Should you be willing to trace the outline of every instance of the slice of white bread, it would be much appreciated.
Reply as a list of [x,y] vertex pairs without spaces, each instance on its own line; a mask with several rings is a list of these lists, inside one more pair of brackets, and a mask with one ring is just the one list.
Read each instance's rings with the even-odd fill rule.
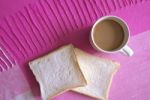
[[68,46],[64,46],[53,52],[43,57],[37,59],[29,63],[30,68],[35,76],[37,81],[39,82],[40,86],[41,93],[42,97],[43,100],[47,100],[52,98],[52,97],[57,95],[61,93],[74,88],[77,87],[81,86],[86,85],[86,81],[81,71],[77,62],[76,57],[74,52],[74,48],[73,45],[66,45]]
[[100,58],[89,54],[78,49],[75,49],[75,51],[77,58],[78,62],[83,73],[87,81],[87,85],[83,87],[80,87],[73,89],[73,91],[93,97],[97,99],[107,100],[108,96],[108,94],[109,88],[111,84],[112,78],[114,74],[118,69],[119,65],[119,63],[109,60]]

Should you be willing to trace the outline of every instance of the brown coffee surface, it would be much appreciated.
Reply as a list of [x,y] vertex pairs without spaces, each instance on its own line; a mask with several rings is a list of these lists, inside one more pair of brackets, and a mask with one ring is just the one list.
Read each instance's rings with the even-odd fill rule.
[[95,43],[101,48],[104,50],[111,51],[116,49],[121,46],[122,43],[124,39],[124,32],[122,26],[118,23],[112,20],[105,20],[103,21],[98,24],[97,25],[94,30],[93,36],[94,36]]

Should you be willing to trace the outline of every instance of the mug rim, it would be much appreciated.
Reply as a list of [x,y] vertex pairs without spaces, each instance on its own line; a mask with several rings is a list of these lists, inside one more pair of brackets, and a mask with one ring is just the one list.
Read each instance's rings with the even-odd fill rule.
[[[130,36],[130,31],[128,26],[126,22],[121,18],[116,16],[110,15],[102,17],[96,21],[92,27],[90,38],[90,42],[95,49],[99,51],[101,51],[107,53],[115,53],[122,50],[123,47],[126,46],[129,40]],[[105,50],[99,47],[95,42],[93,34],[94,34],[94,29],[98,23],[106,19],[108,19],[109,18],[113,18],[118,20],[122,22],[122,24],[118,23],[123,27],[122,25],[123,23],[124,24],[127,30],[127,33],[123,33],[125,34],[129,35],[128,36],[124,44],[123,42],[120,47],[117,48],[117,50],[113,50],[111,51]],[[111,19],[112,20],[116,22],[118,22],[118,21]]]

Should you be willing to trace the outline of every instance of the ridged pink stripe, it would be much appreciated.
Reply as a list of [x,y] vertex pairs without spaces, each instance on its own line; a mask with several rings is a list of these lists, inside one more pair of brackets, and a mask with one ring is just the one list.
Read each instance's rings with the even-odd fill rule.
[[[141,2],[145,2],[147,0],[54,0],[39,0],[34,4],[30,4],[26,6],[21,10],[20,10],[14,14],[4,18],[2,26],[0,26],[0,45],[3,49],[6,54],[10,60],[7,64],[3,62],[4,67],[8,64],[9,67],[11,61],[14,62],[12,59],[16,59],[19,63],[20,61],[24,62],[27,61],[41,54],[45,53],[45,51],[50,51],[48,50],[53,49],[59,40],[60,45],[64,38],[71,34],[74,34],[74,32],[78,32],[78,30],[82,30],[84,27],[88,27],[92,25],[96,20],[102,16],[109,14],[113,11],[115,11],[131,5],[134,5]],[[7,62],[6,56],[4,56],[3,59]],[[1,67],[3,65],[1,64],[0,64]],[[1,68],[0,68],[1,71],[3,69]],[[2,63],[2,58],[1,60]]]

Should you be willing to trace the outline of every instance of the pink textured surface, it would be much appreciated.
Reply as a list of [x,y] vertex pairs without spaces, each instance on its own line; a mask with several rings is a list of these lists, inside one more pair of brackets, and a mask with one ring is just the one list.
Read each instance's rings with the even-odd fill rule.
[[[40,99],[39,94],[39,89],[37,92],[38,85],[28,65],[27,66],[28,61],[47,53],[65,44],[72,43],[78,47],[95,54],[95,51],[91,47],[88,40],[88,35],[89,37],[91,27],[96,20],[102,16],[109,15],[114,15],[119,16],[125,20],[128,24],[131,31],[131,35],[135,35],[146,30],[150,29],[150,15],[149,11],[150,7],[150,1],[146,0],[117,0],[119,1],[111,0],[54,0],[41,0],[37,1],[31,0],[21,2],[17,0],[14,2],[7,0],[6,1],[2,0],[0,3],[0,50],[0,73],[8,72],[15,68],[11,65],[19,65],[20,69],[20,74],[24,74],[24,76],[21,75],[23,79],[27,79],[28,83],[23,83],[19,82],[20,85],[14,89],[14,93],[9,92],[9,88],[16,86],[11,84],[10,85],[10,80],[5,80],[0,79],[0,84],[6,84],[10,87],[5,88],[5,93],[0,92],[0,99],[9,99],[19,94],[24,92],[25,88],[31,88],[33,93],[36,97]],[[120,100],[129,100],[134,99],[141,100],[141,98],[149,99],[149,88],[145,89],[144,86],[149,86],[144,82],[147,78],[146,76],[145,79],[141,75],[141,80],[137,79],[136,84],[130,91],[130,89],[133,84],[129,83],[129,86],[126,80],[122,89],[121,84],[122,80],[120,78],[121,76],[129,81],[134,81],[125,73],[131,72],[135,69],[140,67],[136,66],[131,69],[123,67],[125,69],[119,69],[124,74],[119,75],[117,74],[112,87],[110,95],[110,100],[116,100],[118,96]],[[90,98],[82,95],[76,94],[72,92],[68,92],[54,99],[58,100],[64,100],[66,97],[71,100],[89,100]],[[136,75],[138,70],[133,73],[133,79],[139,77]],[[118,60],[122,63],[125,61],[123,60],[128,58],[121,56],[122,60]],[[4,98],[3,94],[6,93],[8,98]],[[143,89],[138,96],[138,87],[139,90]],[[5,77],[5,74],[0,74],[0,77]],[[138,56],[142,53],[141,52],[137,52]],[[150,71],[145,68],[145,72]],[[133,65],[134,61],[132,60],[131,64]],[[21,81],[20,77],[16,79]],[[146,39],[142,38],[141,40],[143,41]],[[141,93],[147,93],[144,95]],[[4,6],[7,5],[8,7]],[[135,45],[138,46],[138,44]]]
[[0,0],[0,19],[1,19],[6,16],[10,15],[16,12],[21,9],[26,5],[30,3],[32,3],[36,1],[37,0],[12,0],[14,1],[10,0]]
[[131,38],[130,45],[134,51],[135,53],[133,57],[127,58],[129,57],[124,57],[119,54],[117,55],[104,55],[102,56],[107,57],[118,61],[121,63],[121,67],[113,81],[113,82],[110,93],[109,100],[146,100],[150,100],[150,94],[149,96],[150,90],[150,85],[149,87],[150,81],[150,60],[150,53],[149,55],[150,47],[149,37],[150,35],[150,31],[147,31]]

